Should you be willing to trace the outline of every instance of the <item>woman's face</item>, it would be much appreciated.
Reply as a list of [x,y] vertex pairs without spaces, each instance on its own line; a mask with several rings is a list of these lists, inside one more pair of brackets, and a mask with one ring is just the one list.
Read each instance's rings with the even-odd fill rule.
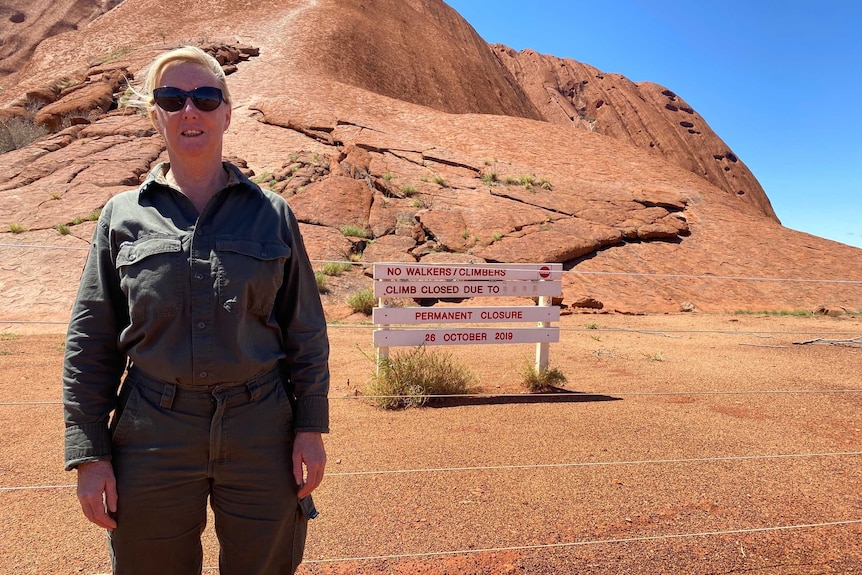
[[[231,108],[223,102],[214,111],[203,111],[197,108],[191,98],[187,98],[182,108],[174,112],[167,111],[155,104],[154,117],[156,128],[165,140],[171,162],[221,161],[223,135],[230,125]],[[158,87],[175,87],[187,91],[200,87],[220,87],[216,77],[206,68],[192,62],[180,62],[168,66],[162,74]]]

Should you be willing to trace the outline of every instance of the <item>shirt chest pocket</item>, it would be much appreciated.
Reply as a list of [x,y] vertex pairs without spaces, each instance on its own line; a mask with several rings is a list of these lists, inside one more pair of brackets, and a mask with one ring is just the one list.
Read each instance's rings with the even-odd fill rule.
[[169,238],[159,237],[141,239],[134,242],[127,242],[121,245],[115,263],[120,280],[120,285],[127,298],[131,319],[143,319],[173,316],[177,315],[183,302],[182,291],[182,276],[185,268],[181,242],[178,238]]
[[216,242],[217,262],[217,286],[220,304],[225,311],[232,314],[247,311],[259,316],[268,316],[273,309],[277,293],[283,281],[285,263],[291,254],[291,247],[282,243],[265,243],[249,240],[231,240],[223,239]]

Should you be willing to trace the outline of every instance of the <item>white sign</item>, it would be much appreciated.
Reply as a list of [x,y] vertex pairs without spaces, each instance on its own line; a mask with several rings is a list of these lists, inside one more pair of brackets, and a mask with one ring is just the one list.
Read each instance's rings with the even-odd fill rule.
[[562,264],[558,263],[532,264],[415,264],[393,263],[375,263],[373,267],[373,277],[377,280],[424,280],[428,281],[445,280],[562,280]]
[[451,329],[417,329],[395,330],[380,329],[373,332],[373,343],[379,347],[438,345],[523,343],[551,343],[559,341],[559,327],[540,328],[473,328]]
[[556,306],[510,306],[464,307],[436,307],[374,308],[372,318],[373,324],[421,324],[444,323],[487,323],[510,322],[555,322],[560,320],[560,308]]
[[374,297],[447,298],[492,296],[559,296],[562,292],[562,281],[436,281],[432,282],[424,281],[374,281]]

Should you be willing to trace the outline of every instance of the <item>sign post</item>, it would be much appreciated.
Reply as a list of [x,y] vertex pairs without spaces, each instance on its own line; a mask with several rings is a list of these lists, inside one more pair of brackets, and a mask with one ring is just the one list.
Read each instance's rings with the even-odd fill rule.
[[[374,263],[374,296],[378,298],[378,306],[373,311],[373,323],[380,327],[374,331],[374,342],[377,347],[378,369],[382,358],[389,358],[389,347],[402,346],[519,343],[536,343],[536,371],[547,370],[549,361],[549,344],[559,341],[559,328],[550,325],[560,320],[559,306],[552,306],[552,297],[562,294],[562,264],[428,264]],[[538,306],[449,306],[437,308],[417,307],[390,307],[390,300],[398,298],[471,298],[476,297],[530,297],[538,300]],[[458,327],[449,324],[506,324],[533,323],[533,327]]]

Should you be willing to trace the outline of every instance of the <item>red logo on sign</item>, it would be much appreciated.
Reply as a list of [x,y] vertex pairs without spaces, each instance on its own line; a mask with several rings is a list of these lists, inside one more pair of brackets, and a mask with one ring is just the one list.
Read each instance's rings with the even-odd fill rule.
[[543,279],[547,279],[550,275],[550,269],[546,266],[542,266],[539,270],[539,276]]

